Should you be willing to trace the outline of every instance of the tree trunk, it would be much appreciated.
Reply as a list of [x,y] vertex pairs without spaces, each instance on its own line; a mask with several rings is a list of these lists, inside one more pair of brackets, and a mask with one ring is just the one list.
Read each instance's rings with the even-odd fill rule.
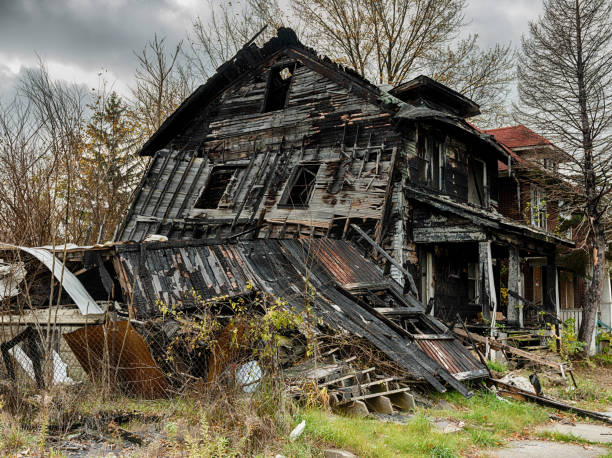
[[600,305],[606,265],[605,254],[606,245],[603,230],[597,224],[593,231],[591,247],[592,247],[593,264],[592,279],[586,292],[586,299],[583,312],[583,318],[579,333],[579,340],[586,343],[583,352],[585,356],[594,354],[591,344],[596,325],[598,313]]

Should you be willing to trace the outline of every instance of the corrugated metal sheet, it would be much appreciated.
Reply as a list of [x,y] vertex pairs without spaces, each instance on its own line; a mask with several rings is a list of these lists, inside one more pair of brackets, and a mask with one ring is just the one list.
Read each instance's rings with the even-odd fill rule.
[[154,360],[148,347],[143,338],[132,327],[128,321],[122,321],[115,324],[111,322],[101,325],[83,327],[63,336],[81,365],[91,378],[103,380],[107,377],[116,377],[118,385],[127,393],[136,394],[145,398],[159,398],[165,396],[169,387],[167,378]]
[[101,314],[104,312],[95,301],[75,275],[64,266],[62,269],[62,262],[55,257],[52,252],[45,248],[32,248],[5,244],[4,245],[19,249],[33,256],[44,264],[54,275],[57,280],[61,283],[63,288],[74,301],[78,307],[82,315]]
[[[370,309],[341,287],[347,284],[363,283],[388,285],[390,280],[383,275],[379,268],[362,257],[350,243],[341,240],[321,239],[302,240],[287,239],[283,240],[255,240],[232,245],[207,245],[202,242],[171,242],[143,244],[138,247],[128,245],[116,247],[129,291],[133,296],[138,315],[145,316],[159,313],[155,304],[157,299],[184,306],[193,301],[192,290],[205,299],[223,295],[237,295],[246,293],[246,283],[251,281],[262,290],[282,298],[298,310],[304,310],[308,293],[307,280],[317,290],[312,302],[313,312],[331,328],[345,331],[368,340],[416,378],[424,379],[440,390],[445,389],[436,377],[440,377],[465,394],[469,394],[468,389],[458,387],[451,373],[484,368],[456,341],[433,341],[422,346],[407,338],[380,318]],[[397,304],[417,315],[424,316],[422,306],[414,301]],[[453,359],[448,363],[440,363],[446,359]],[[445,342],[438,350],[439,342]]]

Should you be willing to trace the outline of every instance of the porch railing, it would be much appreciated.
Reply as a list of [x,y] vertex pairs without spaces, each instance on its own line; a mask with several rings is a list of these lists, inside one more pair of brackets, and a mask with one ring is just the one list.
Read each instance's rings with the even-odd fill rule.
[[575,321],[575,332],[578,333],[583,317],[583,309],[579,308],[574,309],[560,309],[560,315],[561,321],[565,322],[567,320],[573,318]]

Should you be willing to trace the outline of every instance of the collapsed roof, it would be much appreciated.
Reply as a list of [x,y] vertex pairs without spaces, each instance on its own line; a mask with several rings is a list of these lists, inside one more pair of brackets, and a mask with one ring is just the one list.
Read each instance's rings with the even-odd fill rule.
[[[412,297],[403,295],[400,286],[393,280],[385,277],[379,268],[362,257],[350,243],[342,240],[314,239],[310,240],[253,240],[231,245],[210,245],[200,241],[175,241],[135,245],[116,245],[121,271],[120,276],[129,296],[133,296],[138,317],[155,313],[156,298],[188,308],[193,298],[192,291],[204,299],[225,295],[238,296],[247,293],[246,285],[250,280],[259,289],[287,301],[289,305],[302,312],[307,304],[307,281],[317,291],[312,300],[313,313],[329,327],[366,339],[414,378],[424,380],[440,391],[445,391],[443,384],[448,384],[466,396],[472,394],[459,380],[483,377],[488,372],[448,331],[444,325],[426,314],[423,306]],[[404,317],[410,324],[408,332],[386,317],[384,312]],[[373,307],[366,302],[368,295],[377,291],[381,304],[389,307]]]

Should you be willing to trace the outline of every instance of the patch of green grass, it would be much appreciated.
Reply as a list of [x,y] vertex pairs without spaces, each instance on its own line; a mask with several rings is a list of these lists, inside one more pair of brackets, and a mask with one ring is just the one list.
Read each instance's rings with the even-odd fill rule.
[[584,445],[601,445],[609,447],[609,444],[593,441],[588,440],[570,433],[564,433],[553,431],[542,431],[537,434],[538,437],[543,439],[552,440],[557,442],[572,443]]
[[422,413],[418,414],[406,424],[399,424],[384,422],[374,419],[342,416],[320,410],[311,409],[301,412],[300,418],[306,421],[305,435],[315,439],[351,451],[363,457],[383,457],[401,456],[422,457],[456,457],[470,445],[466,435],[444,434],[436,430],[432,425],[431,420]]
[[503,443],[499,436],[492,432],[485,430],[477,428],[471,428],[466,428],[466,430],[470,436],[471,441],[480,448],[488,448],[501,446]]
[[34,446],[36,442],[36,437],[23,429],[16,422],[10,421],[0,425],[0,453],[15,452],[23,448]]
[[508,367],[507,364],[498,361],[494,361],[488,360],[486,363],[489,369],[497,372],[504,373],[508,371]]
[[591,357],[591,360],[595,363],[601,366],[612,366],[612,353],[608,352],[610,353],[601,354],[597,354]]
[[502,435],[520,432],[529,427],[548,422],[548,410],[532,403],[524,402],[517,402],[510,400],[501,400],[491,393],[479,391],[469,400],[456,392],[445,393],[440,397],[457,406],[458,410],[431,411],[432,415],[439,415],[445,418],[462,420],[467,424]]

